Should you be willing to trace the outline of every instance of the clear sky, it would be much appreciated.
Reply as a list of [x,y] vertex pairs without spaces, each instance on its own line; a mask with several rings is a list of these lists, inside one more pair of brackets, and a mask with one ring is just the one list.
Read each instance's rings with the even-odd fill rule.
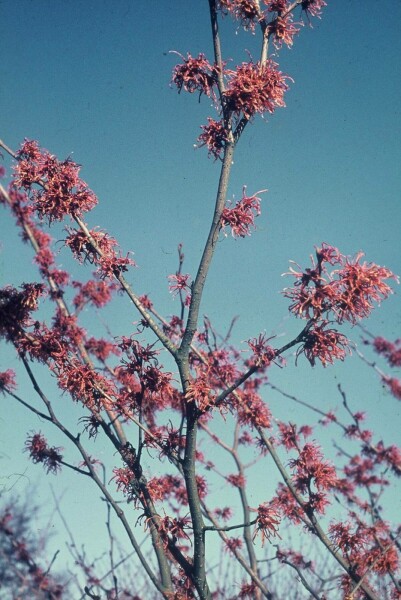
[[[193,146],[208,115],[215,116],[209,100],[170,89],[171,70],[178,58],[171,51],[212,54],[207,0],[137,1],[71,0],[1,0],[0,5],[1,88],[0,137],[13,149],[26,137],[34,139],[61,159],[70,155],[83,166],[82,176],[99,197],[100,204],[88,217],[91,226],[100,225],[118,239],[124,251],[133,250],[138,267],[129,277],[138,293],[149,293],[161,314],[171,314],[176,308],[168,292],[167,276],[176,270],[176,244],[183,243],[186,260],[184,271],[194,276],[209,226],[219,169],[203,149],[195,150]],[[229,195],[239,199],[244,184],[251,193],[266,188],[256,232],[247,240],[221,239],[205,293],[202,311],[223,331],[235,314],[240,316],[233,338],[238,343],[264,331],[281,335],[284,343],[300,330],[300,323],[288,315],[288,301],[278,293],[287,283],[281,276],[291,258],[305,266],[314,246],[326,241],[349,255],[363,249],[368,259],[401,274],[400,132],[400,2],[331,0],[321,19],[303,28],[291,51],[283,49],[278,58],[281,69],[295,80],[286,96],[287,107],[247,128],[237,150]],[[336,367],[311,369],[304,359],[271,375],[274,384],[326,408],[340,403],[335,387],[341,380],[356,409],[367,410],[371,422],[388,444],[399,442],[400,407],[355,355]],[[1,415],[0,467],[6,477],[22,471],[33,482],[40,470],[20,454],[27,430],[40,427],[7,400]],[[21,247],[6,212],[1,210],[0,285],[35,280],[29,250]],[[257,58],[259,37],[242,33],[226,18],[223,29],[223,54],[233,65],[248,59],[245,49]],[[398,290],[366,324],[372,331],[393,338],[401,337],[401,299]],[[136,317],[127,303],[107,313],[113,320],[113,333],[121,333]],[[296,413],[282,399],[271,397],[271,408],[280,419]],[[66,490],[67,509],[77,521],[78,500]],[[1,371],[12,363],[9,347],[0,347]],[[67,483],[52,481],[59,493],[74,486],[72,476]],[[41,487],[37,495],[43,502],[50,494]],[[297,413],[301,422],[308,422],[309,413]],[[358,343],[361,333],[355,329],[351,335]],[[81,515],[83,532],[87,525]]]

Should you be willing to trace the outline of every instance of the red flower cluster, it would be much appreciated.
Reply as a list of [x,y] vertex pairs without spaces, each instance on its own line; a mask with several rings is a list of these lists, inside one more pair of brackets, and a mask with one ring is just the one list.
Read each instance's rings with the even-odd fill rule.
[[116,356],[120,356],[120,352],[117,346],[113,343],[106,340],[102,338],[98,339],[99,338],[90,337],[85,343],[85,347],[87,351],[98,359],[99,361],[104,362],[108,359],[112,353]]
[[225,477],[225,479],[234,487],[241,488],[245,488],[246,482],[246,481],[245,477],[241,474],[230,474]]
[[29,336],[23,337],[18,341],[18,350],[28,354],[31,359],[39,362],[46,363],[50,360],[56,363],[61,363],[67,359],[68,355],[67,343],[72,343],[63,336],[58,328],[50,329],[44,324],[40,325],[36,324],[34,331],[30,332]]
[[62,455],[60,453],[61,448],[48,446],[47,440],[45,438],[41,433],[36,433],[28,438],[25,444],[26,451],[29,452],[31,460],[35,463],[43,463],[48,473],[50,472],[57,473],[61,468]]
[[333,287],[335,290],[336,296],[331,310],[335,312],[338,322],[347,320],[355,324],[359,319],[368,317],[373,307],[373,302],[380,303],[381,300],[386,298],[393,292],[385,280],[390,279],[399,280],[388,268],[378,266],[372,263],[366,263],[360,264],[360,259],[365,255],[360,251],[354,260],[346,258],[343,268],[335,272],[337,279],[334,283]]
[[[390,279],[399,280],[389,269],[369,263],[360,264],[360,259],[365,255],[360,252],[352,259],[341,254],[333,247],[323,243],[322,248],[316,248],[317,264],[312,258],[312,269],[307,268],[304,272],[294,270],[291,266],[289,274],[296,278],[295,288],[284,289],[284,295],[294,301],[289,309],[297,316],[308,319],[320,319],[324,313],[332,313],[336,321],[340,323],[347,320],[354,324],[360,319],[368,316],[373,308],[373,301],[378,303],[393,292],[385,280]],[[341,268],[334,270],[330,273],[324,263],[332,265],[338,264]]]
[[401,367],[401,339],[398,339],[393,343],[387,340],[382,337],[376,337],[373,342],[373,346],[376,352],[382,355],[386,358],[388,362],[391,367]]
[[283,550],[278,548],[277,551],[276,556],[280,562],[288,562],[300,568],[305,569],[310,569],[314,567],[312,561],[306,559],[301,553],[288,549]]
[[186,506],[187,500],[187,494],[184,481],[179,477],[171,474],[160,477],[154,477],[147,482],[147,489],[151,497],[153,502],[158,502],[166,499],[175,500],[178,505]]
[[15,372],[11,369],[8,369],[4,372],[0,372],[0,390],[4,395],[6,391],[12,391],[16,389],[16,382],[15,378],[16,376]]
[[355,455],[350,459],[348,464],[344,466],[344,471],[349,486],[351,483],[355,486],[364,487],[368,487],[376,485],[386,485],[386,481],[383,476],[383,473],[377,475],[377,469],[376,460],[370,457],[366,458],[362,457],[359,455]]
[[164,541],[166,548],[169,541],[173,541],[174,545],[178,540],[187,539],[185,540],[191,540],[185,530],[191,528],[191,522],[188,517],[178,518],[173,518],[166,515],[163,517],[157,516],[147,520],[155,523],[161,537]]
[[306,12],[308,16],[309,15],[320,18],[322,12],[322,8],[328,4],[323,0],[304,0],[301,4],[302,10]]
[[206,58],[204,54],[200,53],[197,58],[193,58],[188,52],[187,58],[176,52],[183,60],[183,64],[177,65],[173,68],[172,83],[177,86],[179,92],[184,88],[187,92],[192,93],[199,91],[200,95],[203,93],[208,96],[214,96],[213,86],[216,84],[216,67],[211,65]]
[[[312,268],[302,270],[299,266],[299,272],[291,266],[289,274],[296,278],[295,286],[284,290],[283,294],[293,302],[288,309],[299,317],[313,321],[304,336],[304,344],[296,354],[304,353],[313,366],[318,358],[324,366],[328,363],[332,363],[335,358],[344,359],[348,344],[346,337],[332,329],[328,329],[329,317],[340,323],[346,320],[354,324],[360,319],[368,316],[373,308],[374,302],[378,303],[393,292],[385,280],[392,279],[399,280],[389,269],[370,263],[360,263],[363,253],[358,253],[354,260],[343,255],[335,248],[324,243],[321,248],[316,248],[316,262],[312,257]],[[339,267],[330,271],[327,265]]]
[[254,0],[219,0],[219,7],[222,12],[226,14],[229,13],[234,18],[240,21],[241,25],[248,29],[254,30],[256,22],[263,17],[263,13],[261,13],[258,5],[259,3]]
[[243,196],[241,200],[239,200],[233,208],[226,207],[222,212],[221,223],[222,229],[229,226],[231,229],[233,237],[244,237],[251,234],[251,228],[255,228],[254,219],[261,214],[260,204],[262,199],[256,195],[268,190],[262,190],[249,197],[245,195],[247,187],[243,187]]
[[114,468],[113,471],[114,474],[112,479],[116,481],[118,491],[122,491],[127,497],[132,497],[132,485],[135,481],[135,476],[132,470],[127,467],[122,468]]
[[[83,403],[91,410],[98,411],[101,406],[111,408],[116,394],[115,388],[111,381],[95,371],[90,367],[81,363],[77,360],[73,360],[59,367],[58,372],[58,384],[61,389],[69,392],[74,400]],[[104,398],[106,394],[109,398]]]
[[267,343],[271,338],[266,339],[265,335],[261,334],[257,337],[259,338],[254,338],[247,341],[248,345],[253,352],[254,364],[259,367],[265,367],[269,366],[276,356],[276,351]]
[[199,142],[198,147],[206,146],[208,149],[208,156],[212,155],[216,161],[220,157],[225,147],[227,140],[227,135],[222,121],[216,121],[209,117],[208,118],[208,125],[202,125],[201,128],[204,131],[199,136],[197,140]]
[[26,189],[32,198],[36,211],[40,218],[46,217],[50,222],[62,220],[66,215],[73,216],[79,216],[88,211],[92,210],[97,203],[97,197],[79,177],[80,166],[70,159],[61,162],[54,156],[39,147],[38,142],[26,140],[17,154],[18,162],[15,168],[14,185]]
[[177,395],[181,398],[179,392],[171,385],[172,374],[163,370],[163,365],[159,365],[157,357],[159,351],[155,350],[152,345],[143,346],[134,338],[122,337],[118,347],[125,355],[121,365],[115,368],[114,373],[118,381],[119,385],[115,409],[117,405],[123,414],[140,409],[142,415],[147,421],[148,427],[153,429],[156,425],[155,418],[157,411],[163,410],[175,404]]
[[41,284],[33,283],[29,284],[25,283],[21,287],[22,292],[12,287],[7,287],[0,289],[0,338],[3,337],[9,341],[15,341],[20,335],[23,327],[30,325],[30,313],[38,309],[38,298],[44,293],[44,286]]
[[216,517],[224,521],[228,521],[233,515],[233,509],[229,507],[225,507],[223,508],[217,508],[213,511]]
[[238,389],[236,393],[237,400],[232,400],[231,404],[236,410],[238,415],[238,419],[241,424],[250,426],[252,428],[256,427],[267,428],[271,427],[272,416],[268,407],[257,392],[257,388],[258,384],[253,380],[249,380],[244,383],[243,389]]
[[288,76],[283,74],[277,69],[278,65],[273,60],[269,60],[262,64],[250,62],[243,64],[237,67],[236,71],[226,71],[229,78],[228,88],[225,94],[227,108],[237,116],[243,115],[246,119],[250,119],[257,113],[261,113],[268,112],[273,113],[277,107],[285,107],[284,94],[288,89],[287,81],[292,79]]
[[188,283],[190,279],[190,274],[184,274],[178,273],[174,275],[174,274],[167,276],[171,283],[169,285],[170,292],[175,295],[180,292],[190,290],[190,284]]
[[268,12],[277,12],[279,16],[280,15],[287,10],[287,0],[264,0],[264,2],[267,6],[268,8]]
[[289,519],[293,524],[299,524],[302,520],[302,510],[292,494],[288,487],[282,483],[279,482],[275,499],[275,503],[280,510],[283,516]]
[[64,241],[65,245],[70,248],[75,258],[81,263],[87,262],[92,263],[96,261],[98,254],[97,249],[106,254],[114,253],[114,249],[117,245],[117,241],[102,230],[93,229],[89,231],[91,239],[88,239],[88,237],[83,231],[72,228],[67,228],[68,234],[67,238]]
[[276,49],[280,49],[283,43],[292,48],[294,36],[298,34],[303,23],[293,23],[292,13],[288,13],[284,17],[279,16],[268,24],[268,32],[273,36],[273,43]]
[[188,402],[195,401],[197,406],[201,412],[203,412],[213,407],[215,403],[216,395],[210,386],[208,375],[205,371],[205,373],[199,373],[196,378],[192,380],[189,386],[185,397]]
[[287,450],[296,449],[300,441],[300,437],[295,424],[290,423],[278,422],[278,428],[280,432],[280,442]]
[[153,306],[153,304],[152,302],[147,295],[143,295],[139,297],[139,300],[143,307],[147,310],[152,310]]
[[251,582],[252,583],[243,583],[240,588],[238,595],[238,599],[241,600],[254,600],[255,597],[258,592],[258,589],[255,583]]
[[62,310],[57,310],[53,318],[53,329],[55,334],[59,336],[59,340],[63,341],[67,350],[71,348],[71,344],[74,346],[80,345],[84,340],[86,333],[84,329],[78,325],[78,319],[76,315],[66,315]]
[[296,488],[302,493],[308,492],[312,483],[314,484],[317,490],[328,490],[334,487],[337,483],[338,479],[334,466],[327,461],[323,460],[323,455],[320,449],[315,444],[308,442],[299,453],[298,458],[290,460],[290,466],[294,471],[293,477]]
[[388,387],[393,396],[399,400],[401,400],[401,379],[386,376],[382,378],[383,383]]
[[356,572],[361,575],[370,570],[380,575],[396,571],[399,565],[399,561],[394,541],[390,537],[387,527],[383,521],[379,520],[372,526],[366,526],[362,521],[353,526],[349,523],[332,523],[329,528],[330,537],[336,546],[338,548],[347,555],[348,559],[353,566]]
[[232,538],[228,538],[225,542],[225,551],[234,553],[242,548],[243,544],[243,542],[241,538],[234,537]]
[[323,321],[321,325],[313,325],[304,336],[304,343],[297,351],[296,357],[303,353],[313,367],[316,363],[316,359],[320,361],[324,367],[328,364],[333,364],[335,359],[345,360],[346,352],[350,352],[347,337],[334,329],[327,329],[328,321]]
[[106,305],[112,299],[112,293],[116,288],[115,284],[111,283],[106,283],[105,281],[93,279],[84,284],[75,280],[73,283],[73,287],[79,290],[73,300],[74,305],[78,311],[82,310],[87,304],[100,308]]
[[[290,9],[294,7],[293,3],[282,0],[264,0],[264,3],[267,7],[267,11],[261,11],[259,3],[254,0],[219,0],[219,7],[223,14],[229,13],[234,18],[238,20],[244,28],[254,30],[257,22],[267,19],[267,13],[275,12],[279,17],[283,16],[284,19],[291,14]],[[305,0],[301,2],[302,9],[308,16],[318,17],[320,18],[323,7],[327,5],[324,0]]]
[[[284,95],[288,88],[288,81],[293,81],[290,77],[280,72],[276,63],[269,59],[260,63],[244,62],[234,70],[226,70],[224,62],[221,74],[227,83],[222,101],[225,117],[235,115],[234,124],[238,125],[241,119],[250,120],[257,113],[274,112],[276,108],[285,106]],[[259,0],[219,0],[216,4],[223,15],[229,14],[248,30],[254,31],[256,24],[260,23],[263,35],[273,39],[273,43],[277,50],[284,44],[291,48],[294,40],[304,22],[293,22],[293,10],[298,3],[292,3],[285,0],[264,0],[265,10],[260,5]],[[196,59],[188,53],[186,58],[177,52],[184,62],[174,67],[172,78],[172,82],[180,92],[183,88],[190,93],[198,92],[217,100],[215,92],[219,74],[217,66],[210,63],[202,52]],[[228,133],[222,121],[217,121],[209,117],[207,125],[201,126],[202,132],[197,141],[199,147],[204,146],[208,147],[208,155],[215,159],[220,158],[226,144]],[[303,12],[308,16],[320,17],[322,7],[327,4],[322,0],[305,0],[300,2]]]
[[68,229],[69,234],[65,240],[65,245],[69,247],[78,261],[94,263],[98,266],[96,273],[103,279],[110,279],[122,272],[128,271],[128,266],[135,266],[135,262],[127,256],[122,258],[120,251],[118,254],[115,248],[119,246],[116,240],[103,231],[94,229],[89,231],[90,239],[82,230]]
[[401,476],[401,449],[394,445],[386,447],[382,441],[380,441],[374,446],[368,445],[363,448],[363,453],[369,456],[375,456],[377,464],[384,464],[390,467],[397,476]]
[[261,533],[262,545],[267,538],[269,542],[271,537],[279,536],[278,532],[281,519],[280,517],[280,513],[276,505],[269,503],[260,504],[257,510],[256,528],[252,538],[255,538],[258,533]]
[[[50,235],[42,230],[43,223],[37,221],[34,217],[34,209],[27,194],[22,194],[12,187],[9,192],[9,197],[11,202],[10,208],[16,219],[17,224],[21,229],[20,234],[24,243],[34,243],[36,254],[34,260],[38,266],[41,275],[47,279],[52,278],[53,282],[59,287],[65,286],[69,281],[69,277],[68,273],[55,267],[55,258],[51,246],[52,239]],[[52,286],[51,294],[58,294]]]

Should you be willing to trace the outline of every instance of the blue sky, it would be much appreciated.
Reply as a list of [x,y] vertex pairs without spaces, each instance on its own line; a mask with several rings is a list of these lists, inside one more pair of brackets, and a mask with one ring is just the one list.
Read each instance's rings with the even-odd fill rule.
[[[207,2],[103,1],[4,0],[0,3],[2,56],[0,137],[14,149],[28,136],[61,158],[71,155],[82,167],[82,176],[99,197],[99,205],[88,217],[91,226],[100,225],[117,238],[124,251],[133,250],[139,267],[129,277],[138,293],[149,293],[161,313],[168,315],[176,308],[168,292],[167,276],[176,270],[176,244],[183,243],[186,260],[184,271],[194,275],[209,227],[219,169],[203,149],[193,149],[201,126],[213,112],[209,99],[177,93],[168,86],[177,57],[171,51],[212,54]],[[305,266],[314,246],[326,240],[348,255],[363,249],[367,259],[401,273],[400,133],[400,2],[331,1],[322,18],[303,28],[291,51],[283,49],[277,59],[282,70],[295,79],[286,97],[287,107],[246,129],[235,157],[229,196],[239,198],[244,184],[251,193],[268,187],[254,234],[246,240],[221,239],[204,296],[203,310],[222,331],[236,314],[240,317],[232,338],[238,343],[264,331],[282,336],[283,344],[299,331],[301,324],[288,315],[288,301],[278,293],[287,284],[281,276],[291,258]],[[336,384],[341,381],[357,409],[366,410],[379,433],[390,444],[399,440],[400,408],[365,365],[354,356],[334,368],[312,368],[303,360],[271,375],[275,384],[321,406],[339,405]],[[3,432],[3,471],[7,476],[22,471],[34,482],[40,470],[20,455],[26,431],[37,426],[8,400],[0,421]],[[20,246],[7,213],[1,212],[0,285],[34,280],[30,251]],[[234,65],[248,59],[245,49],[257,57],[259,38],[237,29],[227,17],[222,28],[223,53]],[[367,325],[372,331],[393,338],[400,336],[401,314],[400,297],[399,290],[374,313]],[[124,332],[136,317],[125,302],[107,313],[117,334]],[[304,423],[311,419],[307,412],[295,412],[279,398],[268,398],[278,418],[288,418],[289,409]],[[9,347],[0,347],[1,369],[12,363]],[[71,519],[78,520],[76,500],[70,498]],[[38,498],[47,499],[48,491],[41,489]],[[60,263],[69,265],[69,259],[60,254]],[[352,337],[359,342],[360,332],[354,330]],[[55,239],[62,239],[61,230],[55,230]],[[68,415],[65,398],[61,410]],[[17,423],[10,431],[10,418]],[[60,493],[64,484],[56,482]]]

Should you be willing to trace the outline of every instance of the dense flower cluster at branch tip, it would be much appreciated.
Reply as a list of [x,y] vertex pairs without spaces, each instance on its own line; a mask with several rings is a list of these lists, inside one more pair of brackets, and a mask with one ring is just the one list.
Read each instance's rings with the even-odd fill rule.
[[92,410],[98,411],[102,407],[112,406],[116,393],[115,387],[112,382],[99,373],[95,372],[90,366],[81,364],[78,360],[73,360],[59,368],[58,377],[58,384],[61,389],[68,391],[74,400],[83,403]]
[[296,449],[300,440],[299,433],[298,433],[296,425],[292,423],[288,423],[278,422],[278,428],[280,432],[280,443],[288,450],[292,449]]
[[[174,67],[171,84],[177,86],[179,93],[183,89],[190,93],[199,92],[199,98],[203,94],[212,98],[221,120],[208,117],[208,124],[201,126],[202,132],[198,138],[198,147],[204,146],[208,147],[208,155],[216,159],[221,157],[228,140],[234,141],[241,133],[244,123],[252,119],[256,114],[273,113],[277,107],[285,107],[284,94],[288,89],[288,82],[294,79],[278,71],[278,64],[263,54],[260,62],[244,62],[233,69],[226,69],[226,62],[222,61],[219,66],[210,63],[201,52],[195,59],[189,52],[186,57],[175,51],[171,51],[182,59],[182,63]],[[320,17],[322,9],[326,4],[323,0],[308,0],[292,3],[285,0],[264,0],[263,4],[258,0],[218,0],[215,7],[224,15],[230,14],[245,29],[254,33],[258,24],[266,42],[271,38],[277,53],[284,44],[291,49],[295,37],[303,25],[303,21],[293,22],[293,12],[297,5],[301,4],[301,15],[305,14],[310,25],[310,17]],[[218,86],[219,95],[215,90]]]
[[298,349],[297,356],[303,352],[313,366],[318,358],[324,366],[336,359],[344,360],[347,350],[349,351],[347,338],[332,328],[327,327],[333,320],[340,324],[346,321],[356,324],[360,319],[368,317],[374,306],[373,302],[379,303],[393,292],[386,280],[392,279],[399,283],[399,278],[388,269],[371,263],[359,263],[364,254],[360,251],[354,259],[343,255],[335,248],[323,242],[321,247],[316,249],[316,260],[311,256],[312,267],[304,270],[294,263],[287,275],[293,276],[296,280],[293,288],[286,288],[282,293],[292,301],[289,310],[298,317],[309,320],[309,324],[305,331],[303,338],[304,344]]
[[[289,274],[296,278],[295,287],[285,289],[283,293],[293,301],[289,310],[303,319],[319,319],[325,314],[330,314],[339,324],[346,320],[354,324],[359,320],[368,316],[373,308],[373,302],[379,303],[393,292],[385,280],[392,279],[398,282],[400,280],[389,269],[370,263],[360,263],[363,253],[359,252],[354,259],[340,254],[338,250],[324,243],[321,248],[316,249],[317,263],[312,259],[312,268],[297,271],[291,266]],[[333,265],[340,267],[329,272],[326,264]]]
[[113,479],[116,481],[117,489],[122,492],[129,497],[131,496],[132,492],[132,486],[135,481],[135,475],[131,469],[127,467],[123,468],[113,468],[113,474],[114,472]]
[[210,408],[214,406],[215,394],[209,386],[209,383],[207,373],[200,373],[196,378],[190,382],[187,392],[185,397],[187,401],[195,401],[200,411],[203,412]]

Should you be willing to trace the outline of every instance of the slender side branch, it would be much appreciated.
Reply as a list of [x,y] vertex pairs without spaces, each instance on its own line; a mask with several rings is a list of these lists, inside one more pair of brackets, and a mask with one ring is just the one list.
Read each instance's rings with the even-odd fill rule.
[[[256,427],[260,437],[273,459],[285,483],[298,504],[307,516],[310,522],[312,531],[313,531],[331,554],[351,578],[351,579],[357,583],[361,582],[361,578],[354,573],[351,565],[340,553],[336,551],[333,545],[319,524],[314,514],[310,514],[310,512],[306,512],[305,503],[296,490],[290,477],[282,463],[273,445],[260,427]],[[369,600],[380,600],[374,591],[366,584],[363,581],[360,586]]]
[[197,326],[200,306],[203,290],[212,259],[215,251],[221,225],[221,217],[225,203],[234,152],[234,143],[227,142],[222,165],[212,223],[203,253],[195,280],[192,285],[191,300],[186,327],[178,353],[178,358],[187,357]]
[[[263,594],[268,600],[272,600],[272,596],[268,590],[263,582],[259,578],[247,563],[245,559],[239,551],[234,547],[232,551],[237,560]],[[212,522],[219,536],[227,546],[229,539],[225,532],[222,528],[219,528],[219,525],[213,514],[207,509],[206,505],[202,501],[202,508],[210,522]]]
[[[99,488],[121,522],[138,557],[149,578],[164,598],[168,599],[171,589],[171,581],[168,586],[169,577],[161,568],[162,582],[160,582],[149,566],[148,562],[143,554],[123,511],[119,506],[97,474],[90,458],[80,441],[79,436],[74,436],[58,419],[50,402],[39,386],[25,357],[22,358],[23,363],[32,382],[34,388],[46,406],[50,416],[45,415],[46,420],[51,421],[76,447],[80,453],[89,472],[89,475]],[[22,403],[35,412],[39,412],[24,402]],[[158,555],[159,560],[162,558]],[[163,560],[166,561],[165,555]]]
[[216,4],[216,0],[209,0],[209,5],[213,42],[215,63],[217,67],[217,83],[219,94],[220,102],[226,126],[228,125],[229,119],[229,115],[227,115],[226,105],[224,96],[225,88],[223,73],[223,68],[224,66],[222,56],[219,32]]
[[0,147],[1,147],[13,158],[17,160],[17,154],[12,151],[4,142],[4,141],[0,139]]
[[301,569],[299,569],[296,565],[289,561],[285,559],[281,559],[281,562],[290,566],[296,571],[302,584],[315,600],[321,600],[321,598],[312,588],[308,583],[302,573]]

